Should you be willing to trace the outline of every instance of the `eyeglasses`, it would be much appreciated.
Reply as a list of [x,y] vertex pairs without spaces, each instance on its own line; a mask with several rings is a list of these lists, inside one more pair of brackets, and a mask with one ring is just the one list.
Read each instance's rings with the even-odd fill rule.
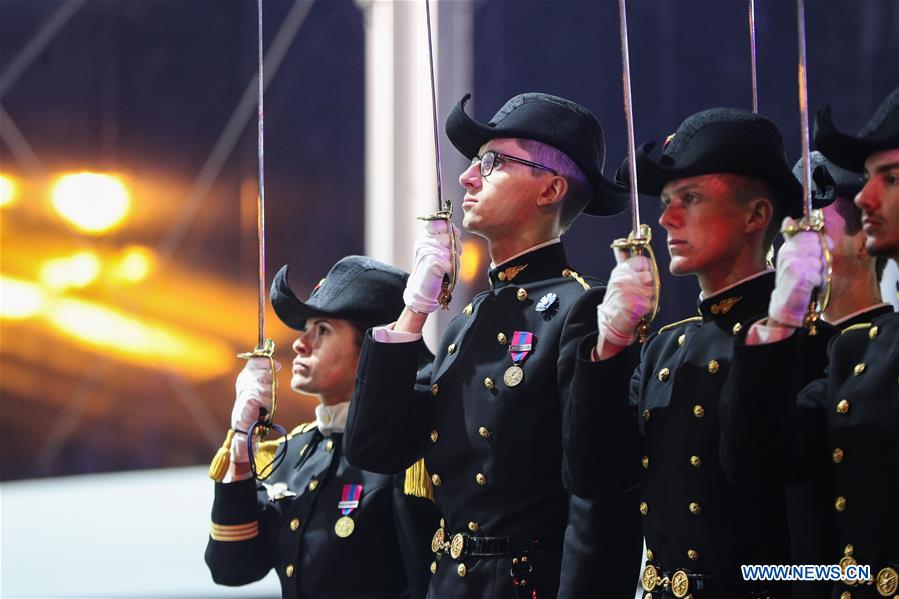
[[480,162],[480,175],[485,178],[491,174],[498,160],[506,160],[516,162],[530,167],[548,171],[554,175],[558,175],[557,171],[546,166],[521,158],[490,150],[483,154],[474,156],[471,161],[470,165],[474,165]]

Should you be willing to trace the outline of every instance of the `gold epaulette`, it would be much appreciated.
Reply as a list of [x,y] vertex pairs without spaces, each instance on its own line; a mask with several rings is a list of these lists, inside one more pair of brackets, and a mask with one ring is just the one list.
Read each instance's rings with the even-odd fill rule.
[[571,277],[581,284],[584,290],[590,289],[590,285],[575,271],[571,269],[567,269]]
[[695,316],[693,317],[687,318],[664,326],[660,328],[658,332],[661,333],[670,330],[684,324],[703,320],[701,316]]
[[842,330],[840,334],[844,334],[851,331],[869,329],[873,324],[869,322],[867,323],[860,323],[852,325]]
[[434,500],[433,484],[425,465],[424,459],[420,459],[407,469],[405,473],[404,488],[404,494]]

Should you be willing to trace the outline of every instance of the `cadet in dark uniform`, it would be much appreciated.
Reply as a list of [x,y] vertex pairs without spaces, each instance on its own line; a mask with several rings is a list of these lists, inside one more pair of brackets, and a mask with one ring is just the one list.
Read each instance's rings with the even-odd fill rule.
[[[828,461],[831,480],[829,503],[839,536],[838,550],[827,563],[870,565],[871,579],[858,583],[836,582],[832,597],[843,599],[899,596],[899,502],[899,316],[889,313],[875,316],[869,321],[844,328],[829,346],[827,376],[809,385],[797,397],[790,393],[795,357],[806,334],[796,331],[803,321],[779,311],[773,300],[768,320],[753,325],[736,351],[733,382],[736,392],[725,402],[721,424],[745,441],[728,448],[729,459],[738,464],[759,451],[749,447],[764,435],[763,458],[778,466],[756,473],[759,478],[803,479],[822,461]],[[847,170],[864,170],[866,183],[854,202],[861,210],[868,254],[899,259],[899,89],[889,96],[857,137],[838,131],[830,120],[829,108],[819,111],[815,144],[828,159]],[[786,242],[783,250],[795,257],[778,286],[778,297],[796,297],[797,304],[811,299],[811,290],[822,284],[822,253],[802,250],[815,247],[815,234],[800,232]],[[764,367],[765,377],[756,376]]]
[[676,275],[696,274],[700,285],[699,315],[661,328],[641,346],[635,342],[637,325],[653,303],[653,286],[648,258],[618,256],[593,333],[580,343],[565,424],[570,483],[573,492],[587,495],[602,494],[607,480],[640,480],[640,501],[631,508],[642,515],[648,557],[642,576],[645,597],[789,597],[784,585],[744,583],[740,564],[789,563],[789,551],[782,484],[739,489],[728,481],[717,455],[722,441],[718,420],[719,405],[729,370],[736,334],[766,310],[775,275],[766,266],[765,255],[783,213],[797,213],[802,192],[785,160],[781,135],[773,123],[762,116],[738,109],[719,108],[702,111],[686,119],[667,141],[660,160],[650,158],[651,145],[642,146],[636,157],[639,191],[661,196],[664,209],[658,221],[667,232],[671,272]]
[[[640,541],[638,519],[615,512],[597,514],[588,503],[573,504],[571,528],[593,527],[598,536],[585,546],[576,534],[568,535],[563,566],[563,536],[569,520],[569,498],[562,485],[561,400],[570,381],[575,347],[595,319],[595,305],[604,292],[598,281],[581,277],[569,264],[560,237],[582,210],[594,215],[616,214],[628,204],[626,192],[603,177],[604,144],[601,126],[589,111],[570,101],[546,94],[530,93],[514,97],[484,126],[464,113],[464,99],[450,114],[445,128],[451,141],[472,163],[462,175],[464,228],[487,239],[493,264],[488,274],[491,290],[478,295],[451,323],[441,339],[432,371],[416,373],[415,346],[428,314],[436,309],[442,278],[451,267],[450,236],[457,233],[440,221],[431,222],[415,244],[415,265],[404,295],[406,307],[395,325],[375,329],[365,338],[347,430],[347,449],[351,462],[379,472],[397,472],[410,466],[429,484],[443,520],[433,539],[434,558],[429,598],[555,598],[562,578],[584,567],[607,568],[605,589],[595,586],[591,593],[618,597],[633,589],[639,561]],[[572,307],[586,295],[596,298],[577,312]],[[591,551],[610,556],[601,565]],[[577,593],[574,581],[565,592]]]
[[[250,471],[245,432],[259,416],[259,408],[272,409],[272,383],[269,364],[265,358],[252,358],[237,380],[237,396],[232,417],[231,467],[224,483],[216,483],[211,532],[205,558],[216,583],[240,586],[263,578],[273,567],[280,578],[283,598],[334,599],[423,597],[427,588],[430,533],[440,520],[432,501],[405,495],[403,477],[372,473],[353,466],[346,460],[343,431],[354,382],[362,333],[370,326],[389,320],[401,306],[406,273],[368,258],[352,256],[339,261],[303,303],[288,286],[286,265],[276,274],[271,293],[273,308],[284,323],[302,332],[292,346],[297,354],[292,366],[291,389],[320,397],[315,422],[296,427],[283,441],[263,443],[256,453],[257,469],[284,453],[271,474],[258,482]],[[421,343],[414,348],[431,356]]]

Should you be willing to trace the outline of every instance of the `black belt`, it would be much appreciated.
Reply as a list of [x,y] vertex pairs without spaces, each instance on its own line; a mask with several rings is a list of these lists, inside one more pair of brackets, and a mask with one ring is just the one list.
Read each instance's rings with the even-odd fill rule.
[[689,595],[700,597],[707,595],[730,595],[758,599],[775,599],[780,591],[784,591],[783,595],[789,596],[790,583],[782,581],[768,581],[750,582],[732,578],[712,576],[681,570],[670,572],[648,563],[641,574],[641,583],[645,592],[643,596],[647,599],[654,593],[660,594],[667,592],[678,598],[683,598]]
[[486,558],[506,557],[519,558],[534,553],[557,550],[561,545],[561,539],[552,537],[537,536],[477,537],[463,533],[458,533],[449,538],[443,528],[437,530],[432,540],[432,551],[439,556],[447,554],[453,559],[459,559],[464,556]]

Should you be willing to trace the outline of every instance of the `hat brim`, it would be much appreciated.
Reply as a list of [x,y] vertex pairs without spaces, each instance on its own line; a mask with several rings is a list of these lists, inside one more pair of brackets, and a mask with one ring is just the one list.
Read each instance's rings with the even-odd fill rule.
[[[637,150],[635,162],[637,167],[638,190],[643,195],[660,196],[665,186],[675,180],[717,173],[730,173],[755,177],[768,183],[776,196],[775,201],[785,208],[787,214],[795,218],[802,215],[802,200],[803,192],[802,185],[796,180],[787,164],[771,164],[762,169],[754,168],[736,168],[732,165],[722,165],[718,167],[711,162],[700,168],[681,168],[665,165],[653,159],[650,154],[656,143],[651,142],[642,144]],[[627,169],[623,168],[618,170],[624,175],[624,182],[628,183]],[[747,160],[747,165],[752,164]]]
[[855,172],[863,172],[866,159],[874,153],[899,147],[899,139],[872,139],[850,135],[837,129],[832,119],[830,106],[824,106],[817,112],[814,137],[815,146],[828,160],[845,169]]
[[[445,127],[447,136],[459,152],[469,160],[475,157],[483,145],[492,139],[505,138],[529,139],[555,146],[552,141],[537,135],[532,131],[509,127],[484,125],[471,118],[464,110],[464,106],[470,97],[467,93],[451,111],[446,120]],[[571,157],[587,177],[594,190],[593,196],[583,211],[590,216],[610,216],[618,214],[627,209],[629,202],[629,193],[627,188],[607,179],[588,166],[580,163]]]
[[305,330],[307,319],[317,315],[334,316],[334,314],[297,298],[289,285],[288,278],[289,267],[285,264],[275,275],[271,288],[270,297],[272,306],[279,319],[286,325],[292,329],[300,331]]

